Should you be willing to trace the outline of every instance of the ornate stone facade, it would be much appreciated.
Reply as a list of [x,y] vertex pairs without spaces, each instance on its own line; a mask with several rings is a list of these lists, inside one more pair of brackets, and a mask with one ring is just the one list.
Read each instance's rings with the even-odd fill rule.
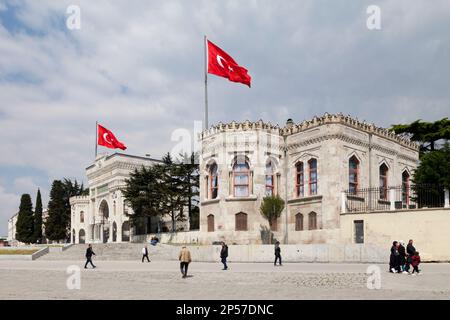
[[212,127],[200,135],[201,146],[200,227],[201,241],[225,240],[234,243],[261,243],[262,235],[268,231],[269,223],[260,215],[259,207],[266,192],[276,194],[288,201],[286,209],[274,224],[274,234],[277,239],[286,243],[335,243],[340,241],[339,231],[340,227],[341,193],[350,188],[378,187],[380,183],[389,186],[402,185],[402,175],[410,178],[418,163],[418,145],[389,131],[341,114],[320,116],[295,125],[291,120],[282,128],[263,121],[221,124]]
[[118,153],[110,155],[103,154],[97,157],[94,164],[86,168],[89,190],[89,196],[85,196],[71,197],[70,202],[72,207],[71,220],[71,243],[84,243],[123,242],[130,241],[132,231],[126,215],[127,212],[132,213],[130,208],[126,203],[121,190],[125,185],[125,181],[129,176],[132,171],[143,166],[150,166],[160,161],[151,158],[127,155]]

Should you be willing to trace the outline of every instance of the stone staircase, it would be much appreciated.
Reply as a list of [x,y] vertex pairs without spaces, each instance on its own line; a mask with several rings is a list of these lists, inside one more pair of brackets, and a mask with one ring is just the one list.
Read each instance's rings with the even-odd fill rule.
[[[105,244],[93,244],[93,250],[96,255],[93,259],[98,260],[139,260],[143,257],[141,251],[144,244],[140,243],[115,243],[113,244],[107,243]],[[85,259],[85,253],[87,248],[87,244],[76,244],[65,250],[60,252],[51,252],[39,258],[39,260],[71,260],[76,261]],[[176,255],[180,249],[176,246],[162,244],[158,244],[155,246],[151,245],[147,245],[150,260],[171,260],[178,259]]]

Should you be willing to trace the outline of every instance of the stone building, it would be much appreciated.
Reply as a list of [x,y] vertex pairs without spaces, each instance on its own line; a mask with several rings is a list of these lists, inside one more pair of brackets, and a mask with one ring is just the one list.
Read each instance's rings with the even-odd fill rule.
[[[261,121],[221,124],[212,127],[200,133],[200,230],[168,235],[171,242],[193,242],[209,244],[221,240],[237,244],[264,243],[267,235],[272,235],[282,243],[303,244],[339,243],[343,242],[341,219],[349,196],[359,199],[359,190],[375,186],[378,193],[375,200],[380,203],[391,204],[390,186],[409,186],[409,181],[418,163],[418,145],[389,131],[341,114],[326,115],[296,124],[291,119],[282,127]],[[89,196],[71,198],[72,211],[71,224],[71,239],[74,243],[97,242],[118,242],[147,239],[150,235],[163,231],[154,227],[158,221],[150,221],[145,233],[149,234],[140,238],[131,236],[140,233],[131,230],[126,213],[132,213],[121,192],[130,173],[136,168],[152,165],[160,161],[154,159],[116,153],[111,155],[101,155],[86,169],[89,188]],[[262,216],[259,209],[263,198],[268,195],[278,195],[286,201],[285,209],[272,225]]]
[[[14,246],[23,244],[16,239],[16,225],[18,217],[18,213],[17,213],[12,216],[12,217],[8,219],[8,232],[7,241],[8,241],[10,245]],[[45,237],[45,222],[48,216],[48,209],[43,209],[42,216],[42,233]],[[42,238],[43,243],[47,243],[50,241],[44,237],[43,240]]]
[[127,204],[122,194],[121,190],[125,185],[125,180],[128,179],[131,172],[144,166],[150,166],[161,161],[146,157],[135,156],[116,153],[111,155],[103,154],[97,156],[95,163],[86,168],[89,190],[89,195],[73,197],[70,200],[71,208],[71,243],[85,243],[126,242],[130,240],[132,230],[130,226],[129,219],[126,214],[131,213],[131,209]]
[[296,124],[289,120],[283,128],[262,121],[221,124],[212,127],[201,134],[200,225],[199,241],[207,243],[223,239],[236,244],[262,243],[263,235],[269,231],[269,223],[262,216],[259,210],[264,195],[278,195],[287,201],[286,209],[273,224],[272,230],[275,238],[285,243],[338,243],[340,239],[340,219],[343,191],[348,190],[351,194],[362,188],[378,187],[380,201],[388,201],[389,186],[409,185],[409,180],[418,164],[419,154],[417,145],[389,131],[341,114],[326,115]]

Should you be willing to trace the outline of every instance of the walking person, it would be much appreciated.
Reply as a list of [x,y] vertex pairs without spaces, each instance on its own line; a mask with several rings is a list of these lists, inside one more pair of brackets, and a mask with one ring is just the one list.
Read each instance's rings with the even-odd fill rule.
[[278,240],[275,244],[275,258],[274,265],[275,267],[277,263],[277,259],[279,261],[279,265],[282,266],[281,253],[280,243]]
[[408,272],[409,272],[411,263],[412,261],[412,257],[416,251],[416,249],[413,245],[413,241],[414,240],[410,239],[407,246],[406,250],[407,254],[407,258],[405,270]]
[[394,241],[392,246],[391,249],[390,259],[389,266],[389,271],[393,273],[396,273],[398,269],[398,254],[399,256],[398,249],[398,242],[396,241]]
[[188,266],[191,261],[191,256],[190,252],[187,248],[186,246],[182,246],[182,248],[179,254],[180,268],[180,270],[182,274],[182,278],[187,278]]
[[415,275],[414,272],[417,272],[415,273],[420,274],[420,269],[419,271],[418,267],[421,262],[421,261],[420,257],[419,252],[416,251],[412,257],[411,260],[411,265],[413,266],[413,270],[411,274],[411,275]]
[[83,268],[87,269],[88,262],[89,263],[90,263],[94,269],[95,268],[96,268],[92,261],[92,255],[96,255],[93,251],[92,246],[93,245],[89,244],[85,254],[87,261],[86,259],[85,267]]
[[143,253],[142,259],[142,263],[144,262],[144,258],[148,259],[147,260],[147,262],[152,262],[149,260],[148,253],[148,249],[146,245],[142,248],[142,255]]
[[403,240],[400,240],[399,242],[398,249],[399,257],[398,255],[399,263],[399,267],[398,272],[401,273],[407,274],[407,271],[405,270],[406,266],[406,256],[407,258],[406,250]]
[[224,243],[226,242],[222,242],[222,248],[220,253],[221,261],[223,264],[224,268],[221,270],[227,270],[228,268],[227,264],[228,250],[228,246]]

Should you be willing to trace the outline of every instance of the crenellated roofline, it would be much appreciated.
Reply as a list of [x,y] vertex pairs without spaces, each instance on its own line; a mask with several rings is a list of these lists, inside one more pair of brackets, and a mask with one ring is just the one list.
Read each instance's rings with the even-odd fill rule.
[[382,127],[378,127],[373,123],[368,123],[365,121],[361,121],[348,115],[346,116],[341,113],[333,114],[325,113],[324,115],[319,117],[315,116],[310,120],[305,120],[299,123],[289,123],[283,127],[279,127],[279,125],[274,125],[269,122],[265,122],[261,120],[254,122],[247,120],[243,122],[238,122],[234,121],[225,124],[220,122],[220,123],[205,130],[199,135],[200,140],[221,132],[234,131],[244,131],[261,130],[280,135],[287,136],[308,130],[315,127],[328,124],[342,124],[359,130],[365,132],[374,134],[396,142],[404,146],[419,151],[419,146],[416,142],[412,141],[406,137],[395,134],[394,132]]

